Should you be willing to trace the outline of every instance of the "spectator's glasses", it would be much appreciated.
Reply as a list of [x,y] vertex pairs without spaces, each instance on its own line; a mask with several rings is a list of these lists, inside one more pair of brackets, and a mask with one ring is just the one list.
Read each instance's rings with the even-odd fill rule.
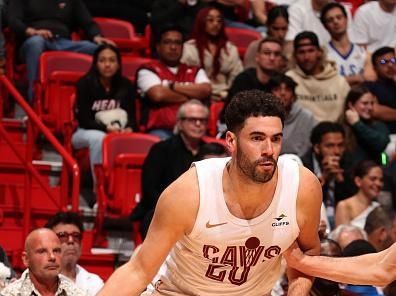
[[70,233],[66,232],[58,232],[56,234],[61,242],[61,243],[65,243],[69,241],[69,237],[72,237],[72,240],[77,243],[80,243],[82,239],[82,234],[79,232],[74,232]]
[[383,59],[379,60],[379,62],[381,65],[390,64],[396,64],[396,58],[392,58],[388,59]]
[[182,117],[181,120],[186,121],[189,123],[192,123],[197,124],[195,123],[203,124],[207,124],[208,122],[208,118],[189,117]]

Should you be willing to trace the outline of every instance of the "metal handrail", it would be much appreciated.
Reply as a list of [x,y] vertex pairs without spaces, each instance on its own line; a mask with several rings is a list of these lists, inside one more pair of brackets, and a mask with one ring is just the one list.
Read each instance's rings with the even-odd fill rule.
[[[53,146],[57,152],[61,155],[63,159],[65,164],[69,167],[72,173],[72,179],[71,196],[70,194],[71,201],[72,211],[78,211],[79,201],[80,177],[80,171],[77,162],[73,158],[60,143],[53,134],[44,124],[18,91],[5,75],[1,75],[0,78],[0,84],[3,84],[11,95],[15,100],[22,108],[32,123],[41,131],[44,136]],[[36,177],[38,171],[31,165],[24,164],[27,169],[31,172],[33,177]],[[42,187],[45,186],[42,182],[38,182]],[[33,174],[32,170],[37,171]],[[44,187],[43,189],[49,193]]]

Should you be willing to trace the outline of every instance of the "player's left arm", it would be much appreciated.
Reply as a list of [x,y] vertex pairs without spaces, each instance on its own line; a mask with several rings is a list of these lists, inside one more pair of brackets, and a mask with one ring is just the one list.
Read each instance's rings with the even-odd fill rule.
[[[297,202],[297,220],[300,231],[297,241],[300,247],[305,254],[312,255],[318,255],[320,252],[320,242],[318,233],[320,221],[320,209],[322,201],[322,188],[318,179],[307,168],[300,166],[300,181]],[[306,275],[292,268],[287,268],[287,274],[289,282],[288,296],[300,295],[308,295],[314,278]]]

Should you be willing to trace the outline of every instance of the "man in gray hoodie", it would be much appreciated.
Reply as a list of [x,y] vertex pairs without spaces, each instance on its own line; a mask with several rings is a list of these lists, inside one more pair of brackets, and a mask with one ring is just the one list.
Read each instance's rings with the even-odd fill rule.
[[283,142],[281,152],[281,154],[295,154],[301,158],[309,149],[311,145],[310,138],[311,131],[317,123],[311,111],[301,106],[296,100],[295,90],[297,83],[291,78],[283,74],[279,74],[271,77],[268,84],[268,88],[270,92],[279,98],[286,111],[283,133]]

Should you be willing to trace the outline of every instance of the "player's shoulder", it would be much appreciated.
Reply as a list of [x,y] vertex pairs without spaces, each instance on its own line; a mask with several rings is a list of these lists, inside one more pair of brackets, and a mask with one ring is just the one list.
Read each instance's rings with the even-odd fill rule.
[[199,189],[197,177],[197,172],[195,167],[193,166],[178,178],[165,189],[161,196],[161,199],[167,199],[167,200],[171,199],[173,203],[179,203],[192,202],[196,201],[198,204],[199,193]]
[[319,180],[315,174],[307,168],[301,165],[299,168],[300,178],[299,193],[300,199],[309,200],[319,198],[321,201],[322,188]]

